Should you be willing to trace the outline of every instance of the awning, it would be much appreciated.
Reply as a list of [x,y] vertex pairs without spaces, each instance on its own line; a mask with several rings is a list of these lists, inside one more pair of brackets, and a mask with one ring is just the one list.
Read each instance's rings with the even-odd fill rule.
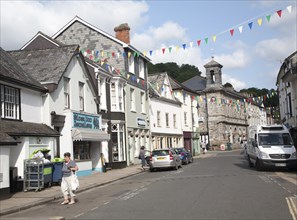
[[76,128],[72,129],[72,137],[73,141],[106,141],[110,140],[110,135],[103,131],[92,129],[81,129]]

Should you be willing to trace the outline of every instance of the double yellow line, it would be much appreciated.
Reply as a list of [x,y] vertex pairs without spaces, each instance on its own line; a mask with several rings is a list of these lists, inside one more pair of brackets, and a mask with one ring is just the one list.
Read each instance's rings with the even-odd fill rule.
[[291,213],[292,217],[293,220],[297,220],[297,197],[286,197],[286,201],[288,205],[290,213]]

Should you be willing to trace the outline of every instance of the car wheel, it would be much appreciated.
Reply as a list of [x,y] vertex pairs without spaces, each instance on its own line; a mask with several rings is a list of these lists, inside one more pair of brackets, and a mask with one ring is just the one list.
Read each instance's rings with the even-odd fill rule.
[[253,163],[251,161],[249,156],[247,156],[247,160],[249,164],[249,167],[253,167]]
[[255,165],[256,170],[258,171],[262,171],[263,169],[263,168],[261,164],[257,158]]
[[179,167],[177,163],[175,164],[175,168],[173,169],[178,170],[178,166]]

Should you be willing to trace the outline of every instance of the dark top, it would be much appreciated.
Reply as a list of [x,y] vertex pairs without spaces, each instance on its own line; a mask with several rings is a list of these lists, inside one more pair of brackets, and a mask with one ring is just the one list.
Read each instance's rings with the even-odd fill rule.
[[72,160],[71,159],[67,165],[66,165],[65,161],[63,164],[62,171],[62,175],[63,177],[67,177],[71,176],[71,172],[70,167],[73,168],[76,166],[76,162]]

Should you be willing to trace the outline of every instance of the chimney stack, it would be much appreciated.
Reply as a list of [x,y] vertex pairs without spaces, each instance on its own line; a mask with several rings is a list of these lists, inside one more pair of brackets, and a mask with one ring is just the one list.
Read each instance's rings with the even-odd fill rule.
[[130,32],[130,28],[128,24],[129,23],[124,23],[120,25],[119,26],[114,28],[115,33],[115,37],[120,40],[126,43],[126,44],[130,44],[130,35],[129,30]]

